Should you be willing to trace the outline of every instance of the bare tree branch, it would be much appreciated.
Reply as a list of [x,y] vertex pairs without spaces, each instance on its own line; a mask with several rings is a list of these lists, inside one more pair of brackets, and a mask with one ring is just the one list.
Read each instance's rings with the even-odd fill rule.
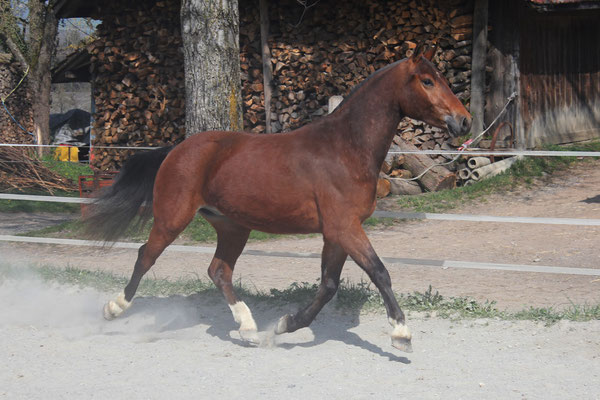
[[317,0],[310,4],[308,4],[308,0],[296,0],[298,3],[304,7],[303,11],[300,17],[298,22],[294,25],[292,26],[295,28],[299,27],[302,22],[303,19],[305,14],[308,9],[313,7],[318,4],[320,0]]
[[24,70],[28,67],[28,64],[26,59],[24,55],[19,48],[10,37],[7,36],[2,33],[0,33],[0,37],[5,43]]

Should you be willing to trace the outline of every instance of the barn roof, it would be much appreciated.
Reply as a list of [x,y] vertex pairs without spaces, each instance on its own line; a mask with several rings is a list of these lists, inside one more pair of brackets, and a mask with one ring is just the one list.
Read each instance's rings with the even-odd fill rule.
[[592,9],[596,8],[600,8],[600,0],[527,0],[533,7],[541,11],[548,11],[571,10]]
[[[99,20],[101,16],[100,5],[109,4],[116,1],[114,0],[59,0],[55,6],[56,13],[59,18],[68,18],[91,17]],[[161,0],[129,0],[124,3],[130,6],[136,4],[147,4],[151,5]]]

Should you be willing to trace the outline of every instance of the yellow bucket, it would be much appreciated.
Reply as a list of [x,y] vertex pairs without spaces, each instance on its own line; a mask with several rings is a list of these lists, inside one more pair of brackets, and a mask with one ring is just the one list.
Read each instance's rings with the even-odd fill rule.
[[69,146],[60,146],[55,149],[54,158],[60,161],[65,161],[78,162],[79,160],[78,156],[79,150],[77,147]]

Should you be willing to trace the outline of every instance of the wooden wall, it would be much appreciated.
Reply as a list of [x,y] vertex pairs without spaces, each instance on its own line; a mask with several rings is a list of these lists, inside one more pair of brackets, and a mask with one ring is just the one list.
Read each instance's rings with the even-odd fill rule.
[[491,69],[486,108],[486,122],[490,122],[500,110],[509,94],[516,90],[519,96],[503,119],[512,123],[515,128],[518,146],[524,148],[536,148],[549,144],[561,144],[600,139],[600,54],[597,43],[600,36],[600,10],[539,12],[527,6],[527,2],[520,0],[508,0],[504,2],[494,2],[490,9],[490,46],[488,65]]
[[598,46],[600,35],[600,12],[591,10],[571,14],[559,13],[538,13],[529,9],[522,9],[523,25],[521,29],[520,71],[521,109],[527,147],[538,147],[544,144],[559,144],[577,142],[592,139],[600,139],[600,52]]

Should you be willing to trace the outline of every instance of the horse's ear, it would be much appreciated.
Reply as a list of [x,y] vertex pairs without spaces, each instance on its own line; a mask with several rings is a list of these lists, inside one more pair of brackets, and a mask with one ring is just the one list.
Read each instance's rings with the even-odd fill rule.
[[412,56],[411,55],[411,59],[413,62],[417,62],[419,60],[423,53],[426,47],[424,43],[419,43],[414,50]]
[[422,56],[428,60],[431,61],[437,50],[437,45],[435,44],[434,44],[427,46],[427,47],[423,53]]

